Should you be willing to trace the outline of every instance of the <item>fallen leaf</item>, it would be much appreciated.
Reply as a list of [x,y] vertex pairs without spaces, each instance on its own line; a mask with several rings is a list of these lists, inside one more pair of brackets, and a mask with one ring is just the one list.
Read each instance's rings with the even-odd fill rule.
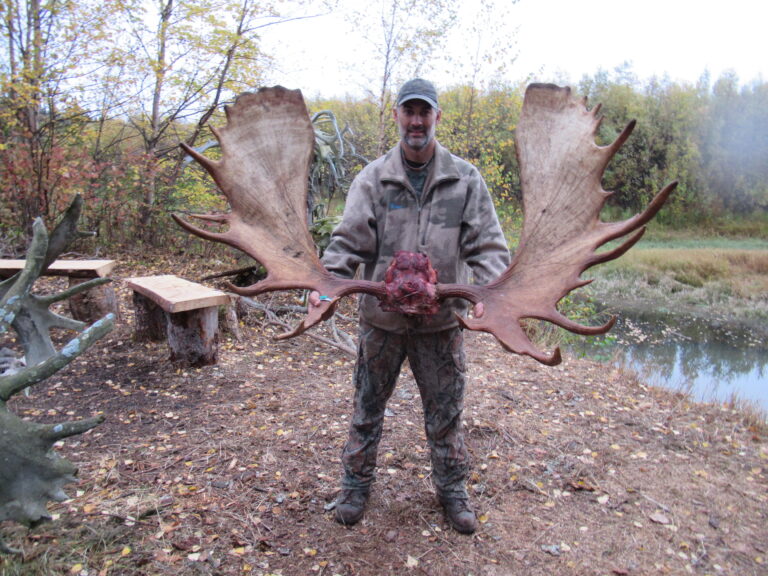
[[555,544],[551,545],[541,545],[541,549],[545,552],[553,556],[559,556],[561,555],[561,551],[559,546]]
[[662,512],[658,511],[650,515],[650,519],[654,522],[659,524],[666,525],[670,523],[670,519]]

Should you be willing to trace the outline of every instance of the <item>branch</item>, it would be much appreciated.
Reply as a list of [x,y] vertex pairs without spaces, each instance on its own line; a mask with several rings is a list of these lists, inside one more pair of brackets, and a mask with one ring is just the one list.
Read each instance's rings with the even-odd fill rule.
[[[241,301],[247,305],[263,312],[267,318],[267,322],[272,325],[276,325],[284,328],[290,331],[296,327],[282,320],[276,315],[276,311],[285,311],[294,312],[302,314],[306,312],[306,308],[301,306],[281,306],[276,309],[264,304],[262,304],[250,298],[241,296]],[[336,314],[331,319],[331,327],[335,340],[324,337],[311,332],[304,332],[305,335],[318,341],[339,349],[349,355],[354,357],[357,353],[354,343],[351,337],[336,326],[335,320]]]

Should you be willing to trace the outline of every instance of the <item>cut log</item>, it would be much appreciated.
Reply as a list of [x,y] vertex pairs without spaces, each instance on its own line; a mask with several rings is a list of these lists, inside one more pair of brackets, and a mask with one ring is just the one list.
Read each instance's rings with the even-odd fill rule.
[[[112,284],[104,284],[92,288],[84,292],[75,294],[69,298],[69,307],[73,318],[87,323],[91,323],[112,312],[119,320],[119,307],[115,291]],[[69,286],[74,287],[88,280],[74,277],[69,277]]]
[[133,298],[136,316],[134,335],[137,340],[158,340],[167,339],[170,350],[170,357],[172,361],[195,367],[217,363],[218,335],[218,306],[231,306],[231,300],[229,294],[171,275],[161,275],[127,279],[127,283],[134,292]]
[[218,307],[206,307],[199,309],[167,314],[167,334],[169,347],[171,351],[171,360],[196,367],[215,364],[217,360],[218,338]]
[[166,339],[166,313],[157,303],[138,292],[133,291],[133,300],[135,315],[134,336],[134,340],[138,342],[153,341],[161,341]]

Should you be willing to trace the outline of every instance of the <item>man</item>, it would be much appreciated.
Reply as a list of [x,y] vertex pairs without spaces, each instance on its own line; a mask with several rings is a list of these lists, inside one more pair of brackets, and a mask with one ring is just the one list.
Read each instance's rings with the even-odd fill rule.
[[[434,85],[418,77],[405,83],[399,91],[393,115],[401,136],[398,145],[363,169],[355,179],[349,191],[342,221],[335,230],[322,259],[326,269],[337,275],[352,279],[359,266],[365,280],[382,281],[395,252],[402,250],[427,254],[442,283],[468,283],[470,270],[476,283],[488,283],[501,273],[509,263],[509,252],[486,186],[476,167],[446,151],[434,138],[442,115]],[[335,510],[336,521],[350,526],[362,518],[373,480],[386,403],[391,396],[405,358],[409,360],[421,396],[433,470],[432,477],[436,492],[451,525],[460,533],[474,533],[478,522],[469,501],[465,484],[470,464],[462,433],[462,416],[465,381],[465,359],[462,333],[454,314],[466,314],[468,303],[460,299],[447,299],[434,316],[414,316],[381,310],[375,297],[363,295],[360,300],[360,328],[358,357],[353,378],[355,387],[354,406],[348,441],[342,455],[344,474]],[[311,305],[320,306],[322,297],[314,291],[310,296]],[[477,306],[474,314],[482,314],[482,306]]]

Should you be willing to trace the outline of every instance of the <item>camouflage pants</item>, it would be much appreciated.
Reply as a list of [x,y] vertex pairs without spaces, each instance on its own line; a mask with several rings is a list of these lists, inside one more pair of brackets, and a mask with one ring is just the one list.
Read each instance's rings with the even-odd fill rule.
[[374,328],[361,322],[357,364],[353,375],[355,388],[353,417],[350,426],[349,437],[342,454],[344,470],[343,488],[368,489],[374,477],[378,445],[381,437],[386,405],[394,390],[403,362],[407,356],[419,389],[423,407],[426,434],[431,452],[433,482],[439,495],[463,494],[469,466],[469,456],[464,443],[461,423],[465,383],[465,357],[462,331],[457,328],[431,334],[397,334]]

